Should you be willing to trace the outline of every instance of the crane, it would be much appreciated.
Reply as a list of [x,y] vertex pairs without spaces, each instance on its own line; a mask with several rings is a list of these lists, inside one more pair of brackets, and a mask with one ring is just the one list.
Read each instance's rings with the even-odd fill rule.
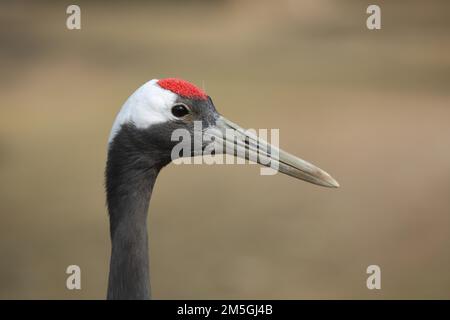
[[[175,158],[191,157],[200,154],[210,146],[232,146],[232,148],[215,148],[222,154],[227,153],[255,161],[267,167],[275,164],[278,171],[296,178],[327,187],[339,187],[338,183],[325,171],[274,146],[251,134],[218,113],[211,99],[205,92],[189,82],[175,78],[149,80],[135,91],[126,101],[117,115],[110,133],[105,174],[105,186],[110,224],[111,252],[107,299],[151,299],[147,218],[150,199],[155,182],[161,169],[174,160],[173,149],[178,142],[172,140],[172,133],[176,130],[185,130],[196,142],[198,130],[194,124],[199,121],[202,126],[201,133],[209,132],[210,139],[200,142],[200,150],[182,150]],[[260,160],[257,155],[262,152],[266,156],[277,155],[269,162]]]

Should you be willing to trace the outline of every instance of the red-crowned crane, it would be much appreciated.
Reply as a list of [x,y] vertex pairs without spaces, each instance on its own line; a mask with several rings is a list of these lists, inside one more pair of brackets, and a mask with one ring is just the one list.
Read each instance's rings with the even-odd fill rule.
[[[158,80],[154,79],[144,84],[129,97],[116,117],[109,139],[108,154],[105,176],[106,182],[107,203],[110,222],[110,233],[112,245],[107,299],[149,299],[151,295],[150,285],[147,222],[147,215],[151,194],[158,174],[163,167],[172,161],[172,150],[179,141],[173,141],[172,132],[177,129],[184,129],[193,137],[193,141],[198,138],[194,122],[202,123],[202,132],[208,131],[214,139],[200,142],[202,151],[212,143],[226,145],[222,148],[216,148],[220,153],[228,153],[247,159],[252,159],[265,166],[276,164],[278,171],[312,183],[328,187],[339,187],[338,183],[324,171],[307,162],[285,152],[250,134],[218,113],[210,97],[197,87],[180,79],[169,78]],[[273,149],[278,156],[273,158],[271,162],[261,161],[257,154],[264,150],[269,158]],[[190,152],[179,153],[179,157],[191,157],[199,154],[195,149]]]

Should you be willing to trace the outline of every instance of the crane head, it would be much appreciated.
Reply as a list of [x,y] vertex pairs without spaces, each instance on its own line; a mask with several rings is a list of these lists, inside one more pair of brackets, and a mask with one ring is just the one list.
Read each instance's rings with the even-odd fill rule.
[[[188,157],[200,155],[212,146],[215,153],[225,154],[226,153],[257,162],[265,166],[275,167],[280,172],[296,178],[326,187],[338,187],[339,183],[327,173],[321,169],[272,145],[230,121],[218,113],[210,97],[202,90],[190,83],[180,79],[168,78],[159,80],[154,79],[146,83],[139,88],[129,97],[116,117],[109,139],[109,147],[120,143],[126,145],[121,152],[140,153],[144,156],[151,157],[163,166],[179,157]],[[189,133],[193,147],[188,150],[184,149],[174,155],[173,150],[180,140],[174,139],[173,134],[177,129]],[[262,161],[261,152],[266,159],[270,157],[270,161]],[[199,148],[194,147],[199,144]]]

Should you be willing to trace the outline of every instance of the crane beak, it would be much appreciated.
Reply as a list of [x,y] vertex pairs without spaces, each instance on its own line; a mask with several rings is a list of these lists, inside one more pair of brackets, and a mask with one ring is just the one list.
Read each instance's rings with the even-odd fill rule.
[[328,173],[308,162],[296,157],[261,139],[251,132],[242,128],[236,124],[221,116],[216,121],[216,125],[206,130],[205,135],[210,136],[211,141],[214,141],[214,147],[217,153],[228,154],[252,161],[273,169],[293,177],[299,179],[321,186],[335,188],[339,187],[338,182],[333,178]]

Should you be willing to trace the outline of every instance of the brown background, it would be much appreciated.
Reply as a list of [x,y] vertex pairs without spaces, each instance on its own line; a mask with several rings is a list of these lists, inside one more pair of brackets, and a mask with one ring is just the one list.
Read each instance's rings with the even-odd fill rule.
[[[382,7],[382,30],[370,32],[365,26],[367,1],[224,1],[120,2],[77,2],[82,8],[82,30],[69,32],[65,26],[67,2],[17,2],[0,5],[0,298],[105,298],[110,245],[103,187],[103,174],[109,129],[122,103],[138,86],[150,79],[177,76],[205,87],[222,114],[248,128],[279,128],[282,147],[330,172],[343,186],[337,190],[321,188],[281,175],[261,177],[257,166],[167,166],[158,179],[150,210],[151,268],[153,293],[156,298],[450,298],[450,94],[450,2],[442,1],[376,1]],[[72,263],[82,267],[82,291],[67,291],[65,268]],[[369,291],[366,287],[366,267],[373,263],[382,267],[382,291]]]

